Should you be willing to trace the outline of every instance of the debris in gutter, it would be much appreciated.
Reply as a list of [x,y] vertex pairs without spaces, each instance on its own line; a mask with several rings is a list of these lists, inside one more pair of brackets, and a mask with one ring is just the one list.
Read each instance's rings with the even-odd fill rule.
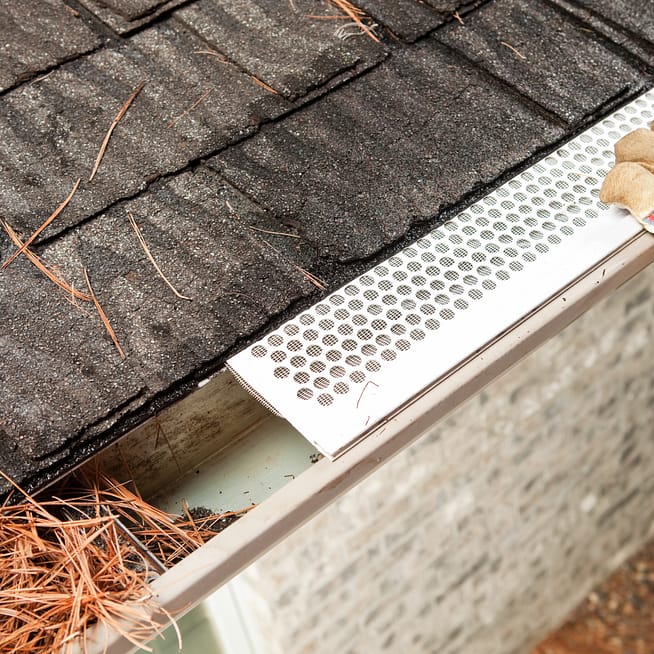
[[68,654],[74,651],[88,652],[91,628],[98,623],[117,631],[135,646],[151,651],[146,644],[166,627],[149,616],[159,613],[174,621],[159,605],[149,586],[150,581],[249,510],[217,514],[203,508],[187,510],[185,517],[166,513],[144,501],[138,493],[95,469],[88,469],[68,478],[48,499],[38,499],[21,490],[5,473],[0,473],[14,488],[13,494],[0,509],[0,651],[18,654]]
[[615,144],[615,165],[604,179],[599,197],[602,202],[615,205],[627,209],[638,221],[645,230],[654,233],[654,132],[650,129],[640,128],[626,135]]
[[97,172],[104,155],[110,139],[113,132],[128,110],[131,105],[145,85],[145,80],[139,83],[139,84],[126,101],[121,108],[112,122],[105,136],[101,145],[90,176],[89,181],[93,180]]

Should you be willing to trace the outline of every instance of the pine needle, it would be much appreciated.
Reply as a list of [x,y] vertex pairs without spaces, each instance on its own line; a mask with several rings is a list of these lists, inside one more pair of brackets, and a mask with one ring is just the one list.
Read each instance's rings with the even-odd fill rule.
[[526,60],[527,58],[526,56],[513,46],[506,42],[500,40],[500,44],[504,46],[508,49],[512,51],[516,56],[522,60]]
[[29,247],[32,243],[57,217],[65,208],[69,203],[76,192],[81,182],[81,177],[75,183],[72,190],[67,197],[56,209],[37,229],[23,244],[20,248],[11,255],[2,265],[3,269],[10,265],[15,259]]
[[[369,26],[365,24],[364,20],[368,18],[367,14],[362,10],[354,5],[348,0],[326,0],[326,2],[336,8],[346,17],[353,21],[359,29],[376,42],[380,42],[380,40]],[[312,18],[332,18],[328,16],[309,16]]]
[[318,277],[314,275],[308,271],[294,264],[294,268],[299,272],[311,283],[323,292],[327,289],[326,283]]
[[51,281],[62,289],[73,298],[84,301],[92,301],[92,296],[75,289],[54,273],[42,259],[28,248],[23,248],[24,244],[10,225],[4,220],[0,220],[0,223],[7,233],[12,241],[23,253],[34,266]]
[[152,254],[132,213],[127,211],[130,223],[146,255],[159,275],[178,298],[191,301],[193,298],[180,294],[167,278],[159,267]]
[[228,59],[221,53],[217,51],[210,49],[203,50],[196,50],[192,52],[195,54],[200,54],[214,57],[218,58],[221,62],[226,64],[230,63]]
[[90,294],[90,298],[93,302],[104,325],[106,330],[111,338],[122,360],[124,360],[126,356],[118,340],[115,332],[109,321],[109,320],[98,300],[93,289],[86,268],[83,271]]
[[[253,226],[249,226],[250,230],[271,235],[275,235],[293,238],[299,239],[301,237],[295,234],[270,230],[259,228]],[[231,210],[231,205],[230,208]]]
[[[305,277],[308,281],[319,289],[323,291],[327,290],[327,286],[325,282],[321,279],[303,268],[291,262],[289,262],[292,267]],[[285,255],[281,251],[266,240],[265,239],[261,239],[263,243],[264,243],[280,255],[286,259]]]
[[114,130],[122,119],[131,105],[143,88],[146,82],[142,80],[123,105],[116,116],[113,120],[105,136],[101,145],[90,176],[89,181],[93,180],[95,176],[106,151],[109,141]]
[[167,128],[172,128],[179,120],[188,115],[202,103],[209,96],[213,89],[209,89],[200,96],[194,103],[178,116],[174,118],[167,124]]
[[257,77],[251,74],[250,73],[250,78],[259,86],[270,93],[276,95],[280,94],[274,88],[267,84]]

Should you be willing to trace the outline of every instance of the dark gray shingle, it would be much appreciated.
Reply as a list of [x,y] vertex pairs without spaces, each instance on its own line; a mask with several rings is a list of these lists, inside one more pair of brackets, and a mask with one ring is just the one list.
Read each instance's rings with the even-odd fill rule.
[[526,0],[497,0],[478,9],[467,17],[464,26],[455,21],[439,32],[439,39],[459,51],[493,74],[505,80],[530,98],[571,123],[581,120],[610,99],[643,87],[645,76],[579,26],[545,3]]
[[17,2],[13,0],[0,0],[0,91],[6,90],[19,82],[30,78],[39,72],[61,62],[93,49],[101,43],[100,38],[87,27],[71,9],[58,0],[42,0],[38,2]]
[[378,62],[384,55],[384,48],[363,34],[343,40],[335,32],[344,21],[339,18],[321,20],[307,15],[333,16],[338,15],[324,3],[314,0],[300,4],[296,10],[287,0],[200,0],[176,12],[177,17],[210,43],[212,47],[240,65],[245,70],[289,99],[294,99],[323,84],[344,70],[353,68],[362,62],[369,65]]
[[367,257],[401,237],[413,225],[434,218],[439,211],[560,136],[563,132],[519,103],[469,64],[455,62],[435,41],[429,40],[402,52],[361,79],[332,93],[328,97],[208,161],[226,178],[290,224],[296,224],[302,236],[314,244],[321,256],[343,261]]
[[[259,86],[234,67],[194,52],[207,46],[177,23],[168,21],[139,33],[121,45],[104,49],[62,67],[38,84],[21,87],[0,98],[0,191],[3,201],[3,216],[15,226],[28,231],[36,228],[68,193],[75,179],[81,177],[83,181],[79,191],[67,209],[48,231],[48,237],[144,187],[150,179],[182,169],[190,161],[208,154],[253,131],[260,122],[285,110],[287,103]],[[106,131],[124,102],[142,79],[146,85],[114,132],[99,170],[93,182],[87,181]],[[182,115],[207,92],[207,98],[189,114]]]

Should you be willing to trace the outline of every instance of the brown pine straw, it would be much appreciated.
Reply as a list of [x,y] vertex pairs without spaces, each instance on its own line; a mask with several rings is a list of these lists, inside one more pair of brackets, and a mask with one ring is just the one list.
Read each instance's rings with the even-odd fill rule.
[[504,46],[510,50],[519,58],[525,61],[527,57],[517,49],[515,47],[504,41],[500,41],[500,44]]
[[102,321],[122,360],[126,359],[126,356],[118,340],[115,332],[107,316],[97,298],[93,289],[86,269],[83,269],[85,278],[90,294],[90,298],[93,302]]
[[23,246],[25,245],[7,221],[0,219],[0,223],[7,233],[12,241],[23,253],[34,266],[51,281],[62,289],[73,298],[84,301],[92,301],[92,296],[75,289],[59,276],[37,255],[28,248]]
[[209,89],[202,94],[192,105],[185,110],[179,115],[171,120],[167,125],[167,128],[172,128],[179,120],[188,115],[202,103],[211,93],[213,89]]
[[[88,652],[91,630],[97,624],[116,631],[138,648],[153,651],[146,644],[166,626],[150,616],[160,614],[172,618],[156,601],[148,584],[153,575],[152,559],[127,536],[118,521],[119,516],[128,528],[150,533],[150,545],[157,544],[161,553],[168,554],[165,565],[169,566],[216,534],[207,525],[193,520],[189,511],[186,519],[163,512],[148,504],[122,484],[95,470],[82,473],[61,490],[61,496],[39,501],[20,489],[5,473],[0,473],[14,488],[14,495],[0,507],[0,652],[15,654],[70,654],[74,651]],[[206,520],[222,521],[227,514],[209,516]]]
[[93,181],[104,155],[111,137],[114,130],[122,119],[131,105],[143,88],[145,84],[145,80],[139,83],[139,84],[123,105],[112,122],[102,142],[90,176],[89,181]]
[[3,269],[10,265],[13,261],[29,247],[32,243],[57,217],[65,208],[69,203],[76,192],[81,182],[81,177],[75,183],[70,193],[66,198],[55,210],[37,229],[2,265]]
[[[326,283],[321,279],[315,275],[303,268],[297,265],[292,262],[289,262],[292,267],[301,274],[312,284],[322,291],[326,291],[327,287]],[[267,245],[276,252],[283,257],[286,258],[284,254],[280,250],[264,239],[260,240]]]
[[143,250],[159,275],[172,291],[178,298],[191,301],[193,298],[180,294],[164,274],[154,258],[131,211],[128,211],[128,217],[131,225]]
[[[368,35],[374,41],[379,42],[380,40],[369,26],[365,24],[364,20],[368,18],[367,14],[362,10],[354,5],[348,0],[326,0],[326,2],[339,10],[343,16],[349,18],[358,26],[360,30]],[[322,19],[338,18],[341,16],[330,16],[310,15],[309,18]]]
[[227,64],[231,63],[223,54],[219,52],[212,49],[205,49],[201,50],[194,50],[192,54],[200,54],[215,57],[219,59],[223,63]]
[[279,95],[278,91],[277,91],[272,87],[264,82],[262,80],[251,74],[250,73],[250,78],[259,86],[270,93],[275,95]]
[[[116,630],[133,644],[151,651],[145,644],[163,628],[139,608],[158,609],[147,583],[149,573],[148,565],[121,536],[111,516],[70,511],[76,515],[68,520],[63,515],[64,509],[76,506],[68,501],[56,500],[40,503],[20,490],[25,500],[15,505],[4,505],[0,511],[0,651],[15,654],[68,654],[74,651],[76,645],[87,652],[90,625],[99,623]],[[129,632],[120,624],[123,620],[130,622]]]

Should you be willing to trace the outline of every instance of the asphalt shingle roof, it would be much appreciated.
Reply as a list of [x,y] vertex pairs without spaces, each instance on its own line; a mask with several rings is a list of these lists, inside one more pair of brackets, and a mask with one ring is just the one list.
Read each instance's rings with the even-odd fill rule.
[[[343,20],[312,18],[337,14],[324,0],[199,0],[182,2],[149,0],[48,0],[37,4],[0,1],[0,215],[26,239],[63,200],[79,177],[83,181],[71,202],[32,248],[75,288],[84,288],[84,267],[127,355],[121,360],[92,306],[76,306],[22,256],[0,274],[0,469],[32,488],[62,473],[164,405],[186,393],[246,343],[321,294],[298,269],[307,269],[334,287],[451,214],[459,206],[650,85],[654,60],[653,1],[633,3],[597,0],[492,0],[486,3],[431,0],[362,0],[358,5],[372,17],[379,43],[347,26],[344,39],[335,33]],[[146,84],[115,130],[95,180],[87,181],[102,139],[121,106],[142,80]],[[193,300],[178,299],[152,269],[127,220],[133,214],[151,250],[179,291]],[[15,249],[4,232],[0,233],[0,255],[4,259]],[[292,233],[297,239],[255,230]]]

